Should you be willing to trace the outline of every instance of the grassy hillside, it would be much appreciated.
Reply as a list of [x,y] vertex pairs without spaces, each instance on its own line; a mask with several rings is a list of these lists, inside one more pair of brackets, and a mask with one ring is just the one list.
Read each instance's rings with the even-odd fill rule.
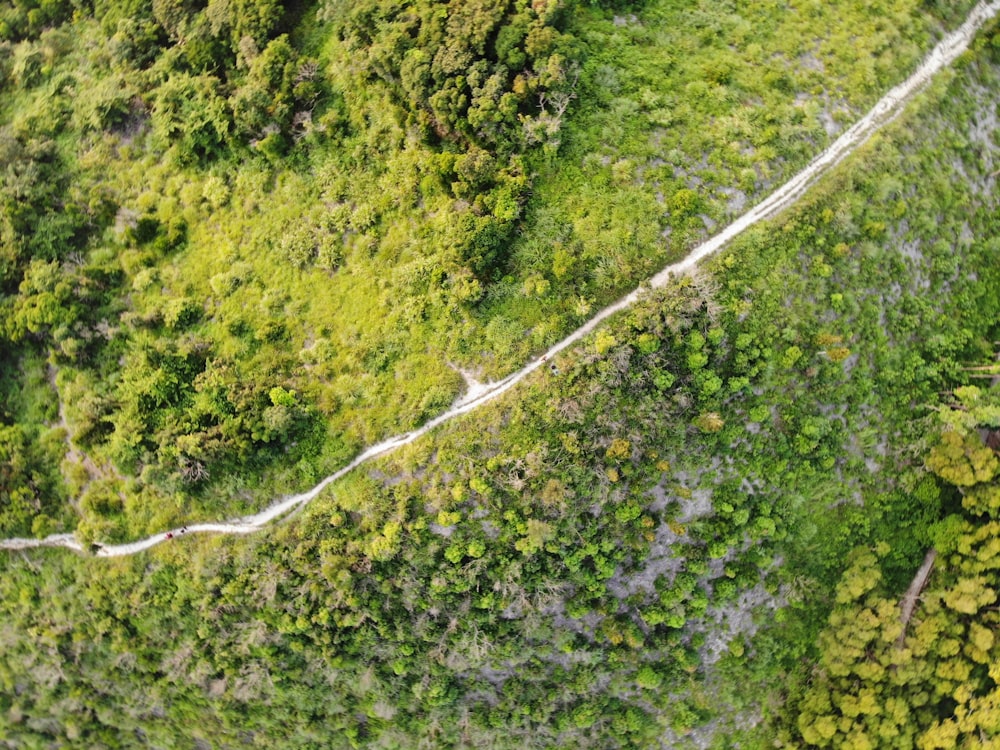
[[[955,71],[930,89],[910,112],[824,182],[798,209],[749,232],[699,275],[650,296],[510,395],[334,486],[300,516],[268,533],[243,539],[184,539],[145,555],[110,562],[50,552],[0,558],[4,644],[0,657],[0,726],[12,745],[177,746],[180,736],[212,746],[383,747],[683,747],[707,739],[719,746],[771,747],[777,736],[793,747],[835,736],[782,715],[802,699],[817,718],[830,714],[804,687],[819,656],[817,636],[833,606],[848,607],[836,587],[855,547],[876,549],[885,601],[901,595],[930,544],[960,536],[947,516],[961,512],[956,494],[923,469],[935,408],[971,376],[966,367],[992,359],[1000,301],[996,253],[995,59],[990,31]],[[35,384],[16,405],[21,414],[46,414],[44,363],[34,360]],[[295,410],[305,397],[278,383],[271,406]],[[827,680],[827,695],[850,689]]]

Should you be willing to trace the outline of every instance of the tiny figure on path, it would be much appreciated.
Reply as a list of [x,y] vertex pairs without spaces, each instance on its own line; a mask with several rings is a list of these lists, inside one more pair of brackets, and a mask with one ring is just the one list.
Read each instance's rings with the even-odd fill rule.
[[169,540],[173,538],[173,534],[172,532],[168,532],[165,537],[168,541]]

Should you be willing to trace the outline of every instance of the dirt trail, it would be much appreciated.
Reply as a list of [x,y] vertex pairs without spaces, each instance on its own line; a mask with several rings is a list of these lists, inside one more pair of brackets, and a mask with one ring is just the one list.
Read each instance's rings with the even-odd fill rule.
[[[314,499],[330,484],[365,462],[410,443],[442,424],[471,411],[497,398],[540,367],[545,361],[584,338],[610,317],[635,303],[647,287],[659,288],[668,284],[672,277],[690,272],[701,260],[722,248],[739,234],[760,221],[772,218],[799,200],[809,187],[852,153],[878,130],[899,115],[907,102],[927,84],[936,73],[950,65],[966,50],[978,29],[1000,12],[1000,0],[984,1],[975,6],[961,26],[944,37],[910,77],[883,96],[870,111],[792,178],[717,234],[695,248],[681,261],[666,267],[649,281],[593,316],[589,321],[521,369],[496,382],[481,384],[457,401],[452,408],[412,432],[390,438],[367,449],[346,466],[326,478],[309,491],[280,500],[260,513],[222,523],[193,524],[186,527],[186,533],[244,534],[253,532]],[[180,529],[171,529],[129,544],[97,546],[96,555],[109,557],[134,554],[181,535]],[[40,539],[0,539],[0,549],[21,549],[46,546],[61,546],[80,551],[82,546],[71,536],[63,534]]]

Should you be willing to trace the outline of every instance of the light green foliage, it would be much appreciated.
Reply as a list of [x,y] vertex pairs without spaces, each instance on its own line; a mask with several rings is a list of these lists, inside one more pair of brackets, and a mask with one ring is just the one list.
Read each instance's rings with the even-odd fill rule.
[[948,431],[941,435],[940,442],[927,459],[928,468],[938,474],[946,481],[957,486],[967,487],[992,480],[1000,464],[993,451],[982,445],[976,437],[971,435],[962,435],[954,431]]
[[11,328],[10,337],[13,341],[19,341],[29,333],[36,334],[53,329],[67,326],[76,320],[75,304],[69,280],[62,275],[58,262],[47,262],[36,259],[25,270],[24,277],[20,284],[12,315],[8,324]]
[[605,457],[610,461],[614,461],[630,457],[631,447],[629,441],[619,438],[615,438],[611,443],[605,453]]
[[596,353],[600,355],[606,354],[617,342],[615,336],[610,332],[604,329],[600,329],[595,336],[593,345]]
[[461,520],[461,514],[458,512],[451,512],[442,510],[438,514],[436,519],[438,524],[445,527],[451,526],[457,523]]
[[790,368],[798,362],[802,355],[802,350],[797,346],[791,346],[783,353],[781,361],[781,367]]
[[280,407],[294,407],[296,403],[295,391],[288,391],[280,386],[276,386],[269,391],[269,398],[273,406]]

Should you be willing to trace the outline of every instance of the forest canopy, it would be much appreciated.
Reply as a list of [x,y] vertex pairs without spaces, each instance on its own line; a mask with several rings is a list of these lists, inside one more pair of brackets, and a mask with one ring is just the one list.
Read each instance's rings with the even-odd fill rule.
[[[199,524],[247,515],[314,485],[384,438],[408,433],[449,409],[469,389],[513,372],[769,194],[848,127],[972,9],[972,2],[785,3],[646,0],[642,3],[194,0],[50,3],[0,1],[0,536],[79,541],[81,551],[25,549],[0,556],[0,746],[10,746],[583,747],[962,747],[996,737],[993,556],[998,464],[996,373],[1000,288],[997,231],[997,26],[988,24],[953,68],[926,87],[903,114],[777,218],[755,225],[693,274],[673,279],[539,366],[510,392],[346,474],[295,515],[247,536],[209,535]],[[155,548],[109,560],[110,545],[145,539]]]
[[820,665],[801,695],[794,694],[787,714],[796,719],[786,740],[799,747],[916,747],[921,749],[993,746],[1000,734],[1000,674],[996,670],[997,589],[1000,488],[996,480],[1000,467],[995,448],[1000,420],[1000,389],[970,386],[956,389],[953,402],[940,410],[926,464],[962,503],[930,529],[935,568],[929,580],[914,593],[915,611],[887,592],[879,558],[888,551],[887,546],[855,550],[835,591],[836,603],[819,643]]

